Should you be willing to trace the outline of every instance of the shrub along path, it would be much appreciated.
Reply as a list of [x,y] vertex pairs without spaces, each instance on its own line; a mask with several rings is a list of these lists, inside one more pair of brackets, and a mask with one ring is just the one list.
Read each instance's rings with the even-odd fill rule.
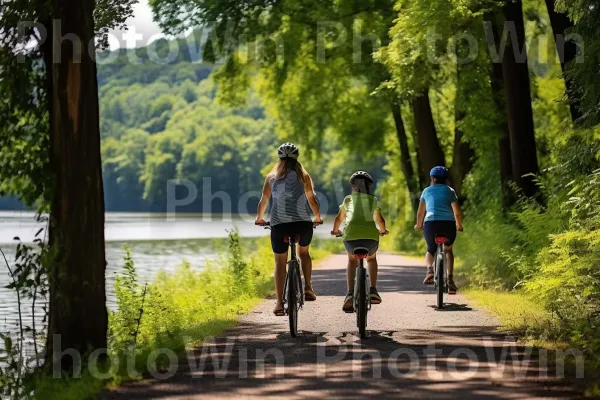
[[306,305],[300,316],[300,335],[292,339],[288,333],[287,318],[272,316],[273,300],[267,300],[242,319],[240,325],[192,352],[186,358],[180,359],[173,376],[167,379],[154,379],[128,384],[101,395],[101,399],[151,399],[278,398],[318,398],[329,397],[351,399],[371,398],[500,399],[574,398],[579,395],[555,378],[555,371],[545,367],[544,358],[533,354],[496,330],[497,323],[494,318],[474,308],[462,295],[451,296],[444,311],[436,310],[433,289],[421,285],[424,271],[414,260],[399,256],[385,255],[380,257],[379,289],[384,303],[374,306],[369,316],[370,337],[361,342],[357,335],[354,314],[344,314],[341,310],[345,290],[345,256],[337,255],[326,259],[314,273],[314,286],[318,296],[317,301]]

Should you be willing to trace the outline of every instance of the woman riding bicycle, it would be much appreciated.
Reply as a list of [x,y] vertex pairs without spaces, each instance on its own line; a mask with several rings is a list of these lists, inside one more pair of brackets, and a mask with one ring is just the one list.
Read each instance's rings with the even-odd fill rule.
[[[298,251],[305,282],[305,301],[312,301],[317,300],[311,284],[312,262],[309,252],[309,246],[312,240],[314,225],[322,224],[319,208],[314,189],[313,180],[297,159],[299,155],[299,150],[297,146],[291,143],[284,143],[278,149],[279,161],[268,175],[265,180],[255,222],[258,225],[265,225],[264,215],[271,197],[272,203],[270,215],[271,235],[271,243],[275,258],[275,283],[277,299],[274,314],[278,316],[284,316],[283,294],[289,245],[285,240],[290,236],[298,236]],[[311,211],[314,216],[314,221],[311,217]]]
[[441,166],[437,166],[430,171],[431,185],[423,191],[417,214],[416,230],[423,230],[428,249],[425,259],[425,265],[427,269],[426,277],[423,283],[429,285],[434,283],[434,272],[433,265],[437,247],[435,240],[436,235],[445,235],[447,239],[445,246],[448,276],[448,294],[456,294],[457,288],[453,279],[454,256],[453,251],[453,245],[456,239],[457,231],[463,232],[462,214],[455,191],[447,185],[449,174],[448,168]]
[[361,247],[368,249],[367,263],[370,280],[370,298],[372,304],[380,304],[382,300],[376,288],[378,266],[376,255],[379,244],[379,236],[387,233],[386,225],[376,198],[371,193],[373,179],[367,172],[359,171],[351,175],[350,182],[352,189],[352,194],[346,197],[334,222],[331,234],[336,236],[341,234],[339,228],[345,221],[344,242],[348,255],[347,278],[347,287],[348,291],[342,308],[344,312],[353,313],[354,284],[358,260],[354,254],[354,249]]

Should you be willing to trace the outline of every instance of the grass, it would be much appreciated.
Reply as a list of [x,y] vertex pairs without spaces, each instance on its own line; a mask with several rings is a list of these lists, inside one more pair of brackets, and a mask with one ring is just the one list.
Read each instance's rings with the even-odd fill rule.
[[[157,349],[168,349],[181,356],[185,350],[199,345],[207,338],[217,336],[236,325],[241,315],[250,311],[272,291],[273,256],[268,237],[252,246],[252,254],[248,256],[248,249],[243,249],[237,234],[231,234],[229,250],[218,261],[219,269],[210,264],[202,272],[194,272],[185,263],[173,274],[161,274],[148,287],[148,295],[142,297],[144,288],[137,282],[132,260],[126,258],[123,277],[115,282],[119,311],[111,313],[109,325],[113,365],[119,363],[109,378],[103,380],[93,377],[85,365],[80,379],[54,379],[48,376],[38,376],[33,379],[34,398],[46,400],[77,400],[91,398],[106,388],[117,386],[121,383],[132,379],[127,370],[127,357],[124,350],[131,341],[131,331],[137,331],[137,342],[134,366],[139,375],[135,380],[148,375],[147,359],[150,354]],[[341,242],[316,239],[311,249],[313,260],[317,262],[343,248]],[[168,359],[158,357],[156,364],[158,371],[166,370],[169,364]],[[144,312],[138,329],[137,325],[138,311],[143,302]]]
[[500,330],[508,333],[515,334],[523,340],[532,345],[551,349],[564,348],[567,344],[558,340],[556,334],[558,332],[557,321],[541,304],[532,300],[525,294],[519,291],[504,292],[475,288],[467,288],[461,292],[481,307],[498,318],[500,325]]

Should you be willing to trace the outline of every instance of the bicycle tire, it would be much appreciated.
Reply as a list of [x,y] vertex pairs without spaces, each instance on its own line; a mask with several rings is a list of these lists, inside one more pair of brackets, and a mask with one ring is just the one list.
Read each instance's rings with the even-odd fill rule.
[[299,267],[294,263],[290,262],[287,275],[288,279],[288,289],[287,294],[288,312],[290,333],[292,337],[296,337],[297,333],[298,321],[298,313],[297,300],[298,292],[297,273],[295,269]]
[[444,273],[444,261],[443,252],[441,255],[438,249],[438,253],[436,256],[436,263],[437,285],[437,305],[438,309],[444,309],[444,292],[445,288]]
[[359,332],[361,339],[366,339],[367,314],[368,310],[367,304],[366,285],[366,269],[363,267],[358,267],[357,270],[357,295],[356,302],[358,303],[356,308],[357,316],[357,324]]

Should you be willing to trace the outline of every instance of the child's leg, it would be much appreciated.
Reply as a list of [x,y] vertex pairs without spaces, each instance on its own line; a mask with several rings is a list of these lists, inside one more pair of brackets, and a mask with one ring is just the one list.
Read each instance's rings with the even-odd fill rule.
[[348,253],[347,277],[347,285],[348,291],[353,291],[354,289],[354,284],[356,273],[356,269],[358,266],[358,260],[352,253]]
[[370,279],[370,286],[376,288],[377,284],[378,264],[376,256],[376,254],[372,254],[374,255],[369,255],[367,258],[367,263],[368,271]]

